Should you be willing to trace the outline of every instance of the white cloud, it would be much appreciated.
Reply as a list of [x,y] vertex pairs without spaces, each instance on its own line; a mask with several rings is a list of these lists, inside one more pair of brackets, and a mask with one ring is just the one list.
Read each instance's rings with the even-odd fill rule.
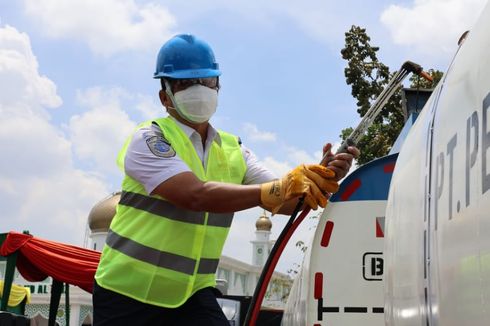
[[321,157],[316,158],[319,152],[315,152],[317,153],[312,155],[303,150],[291,146],[287,146],[286,149],[286,155],[289,159],[295,166],[299,164],[305,163],[306,164],[315,164],[319,162]]
[[156,47],[161,45],[161,40],[171,37],[171,30],[175,24],[175,19],[167,9],[156,3],[137,4],[132,0],[72,0],[68,1],[58,0],[24,0],[25,11],[32,19],[38,23],[41,29],[50,37],[58,39],[71,39],[80,40],[87,43],[90,48],[94,53],[102,55],[110,55],[117,52],[134,49],[140,51],[144,49],[155,50]]
[[[286,160],[278,160],[274,157],[270,156],[266,156],[261,162],[266,168],[274,172],[277,176],[281,177],[287,173],[298,165],[303,163],[308,164],[318,164],[321,160],[323,155],[322,151],[317,151],[311,154],[303,150],[298,149],[295,147],[286,145],[282,145],[284,155],[282,156],[289,158]],[[341,144],[340,142],[335,142],[337,143],[332,144],[332,153],[335,153],[337,151]],[[348,174],[352,173],[353,171],[357,169],[357,162],[358,161],[354,160]]]
[[79,104],[87,109],[84,114],[71,116],[69,127],[70,139],[73,144],[74,150],[78,158],[95,163],[98,169],[106,173],[117,173],[115,162],[119,151],[127,138],[136,125],[121,107],[121,100],[130,97],[125,91],[119,88],[104,89],[99,87],[95,87],[77,93],[77,97]]
[[264,160],[262,160],[262,164],[268,169],[276,174],[276,176],[280,177],[284,175],[292,169],[295,167],[289,162],[285,161],[279,161],[274,158],[270,156],[266,156]]
[[286,160],[279,160],[274,157],[270,155],[264,157],[264,159],[260,159],[261,163],[268,169],[272,171],[279,177],[283,176],[298,165],[303,163],[308,164],[315,164],[319,162],[322,155],[321,151],[318,151],[312,154],[310,154],[305,151],[292,146],[282,144],[279,146],[283,149],[280,152],[282,157],[286,157]]
[[472,27],[479,15],[487,0],[415,0],[411,6],[407,7],[399,5],[391,5],[381,14],[381,21],[390,31],[393,39],[395,43],[403,45],[414,46],[423,53],[429,54],[440,55],[442,51],[446,53],[453,53],[457,47],[457,42],[462,33]]
[[259,130],[256,125],[249,123],[244,123],[243,125],[243,129],[247,136],[247,138],[253,141],[260,142],[271,142],[276,141],[276,134],[272,132]]
[[282,155],[280,156],[288,158],[285,160],[278,160],[271,156],[267,156],[262,160],[261,160],[265,167],[275,172],[278,176],[282,176],[298,165],[303,163],[308,164],[314,164],[319,162],[320,158],[320,152],[316,152],[315,154],[311,155],[306,152],[306,151],[298,149],[292,146],[282,145],[283,150],[281,151]]
[[34,108],[41,113],[40,107],[47,108],[52,108],[59,107],[62,103],[61,99],[56,93],[56,86],[51,80],[44,76],[39,75],[38,68],[38,62],[31,49],[29,37],[24,33],[20,33],[14,28],[8,25],[0,29],[0,85],[2,85],[0,103],[5,107],[23,106],[25,107]]
[[[39,74],[37,61],[31,49],[29,37],[14,28],[7,26],[0,29],[0,81],[2,85],[0,92],[0,146],[2,150],[2,158],[0,162],[0,206],[2,210],[0,217],[1,224],[4,231],[12,230],[21,231],[26,229],[39,236],[54,240],[81,244],[86,224],[86,219],[91,207],[108,193],[107,187],[103,181],[92,173],[75,168],[71,154],[71,143],[57,127],[51,123],[47,107],[58,107],[62,101],[56,93],[56,85],[46,77]],[[15,87],[10,88],[10,83],[14,83]]]
[[108,194],[107,187],[96,177],[86,172],[70,168],[65,171],[59,171],[45,178],[38,178],[32,176],[26,180],[26,188],[20,199],[22,203],[19,210],[17,228],[29,228],[33,234],[49,238],[53,240],[57,239],[68,242],[76,242],[81,246],[89,211],[94,205]]
[[165,109],[160,102],[156,103],[155,104],[154,97],[148,96],[139,95],[138,98],[138,103],[136,106],[136,108],[140,113],[143,119],[144,120],[148,120],[153,119],[156,117],[162,116],[163,112],[165,112]]
[[22,180],[31,174],[37,178],[44,178],[56,174],[59,168],[63,170],[72,165],[71,154],[71,145],[58,130],[57,130],[44,118],[28,112],[23,107],[11,108],[7,109],[0,103],[0,113],[3,117],[0,120],[0,148],[2,148],[2,160],[0,160],[0,169],[5,177],[9,178]]

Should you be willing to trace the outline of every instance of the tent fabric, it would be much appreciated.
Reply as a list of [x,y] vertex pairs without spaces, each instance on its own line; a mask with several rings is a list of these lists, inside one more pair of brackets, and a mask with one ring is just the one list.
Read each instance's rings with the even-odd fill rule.
[[[10,293],[7,305],[11,307],[15,307],[21,303],[24,299],[26,299],[26,303],[30,303],[31,295],[30,288],[14,284],[12,284]],[[4,281],[0,279],[0,298],[3,297]]]
[[38,238],[31,235],[15,232],[9,232],[4,242],[0,248],[0,255],[7,256],[18,251],[17,263],[16,264],[17,268],[21,274],[26,280],[35,282],[44,280],[49,276],[58,281],[75,285],[90,293],[92,292],[94,277],[100,258],[100,252],[75,246]]

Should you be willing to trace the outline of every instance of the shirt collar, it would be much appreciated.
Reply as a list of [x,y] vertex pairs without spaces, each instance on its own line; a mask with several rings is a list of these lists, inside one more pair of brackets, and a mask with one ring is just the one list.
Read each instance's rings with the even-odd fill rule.
[[[220,147],[221,145],[221,139],[219,134],[215,128],[210,124],[209,123],[208,129],[206,142],[207,142],[212,139],[214,142],[215,140]],[[182,123],[173,117],[169,115],[169,116],[182,130],[186,135],[187,137],[191,138],[191,137],[195,132],[200,138],[200,136],[196,130]]]

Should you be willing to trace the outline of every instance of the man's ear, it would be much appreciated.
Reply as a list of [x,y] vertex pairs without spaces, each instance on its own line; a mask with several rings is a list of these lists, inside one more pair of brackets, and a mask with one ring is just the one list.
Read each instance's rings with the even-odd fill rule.
[[159,92],[159,97],[162,105],[166,107],[170,104],[171,107],[171,102],[168,96],[164,90],[162,88]]

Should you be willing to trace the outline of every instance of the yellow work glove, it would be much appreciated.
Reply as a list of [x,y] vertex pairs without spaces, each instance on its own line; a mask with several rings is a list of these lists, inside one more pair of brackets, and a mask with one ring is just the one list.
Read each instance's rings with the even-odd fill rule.
[[338,189],[338,184],[335,180],[335,174],[332,170],[320,165],[306,165],[302,164],[294,169],[281,179],[275,180],[261,185],[261,202],[264,207],[268,209],[274,214],[278,211],[285,202],[293,198],[298,198],[304,195],[306,204],[313,209],[317,209],[320,205],[323,209],[326,205],[328,200],[327,193],[335,193]]

